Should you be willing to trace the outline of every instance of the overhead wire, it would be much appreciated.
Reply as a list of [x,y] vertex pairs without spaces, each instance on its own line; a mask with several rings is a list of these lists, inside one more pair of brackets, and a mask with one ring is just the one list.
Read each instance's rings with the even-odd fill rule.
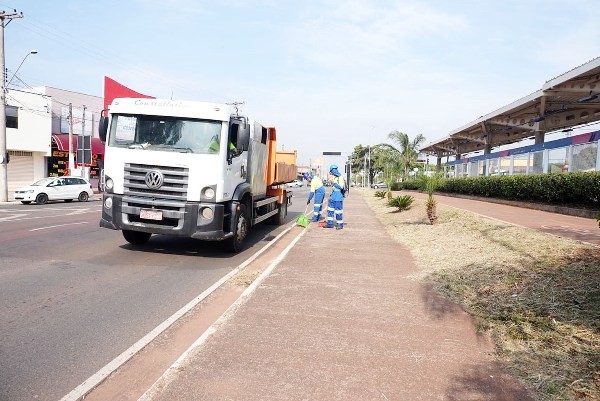
[[73,35],[62,31],[58,28],[49,26],[40,21],[32,17],[26,15],[20,22],[24,28],[40,36],[59,43],[63,44],[74,52],[82,54],[111,66],[122,67],[125,60],[129,69],[155,82],[158,81],[163,83],[166,79],[169,83],[169,89],[175,88],[184,92],[189,93],[189,83],[162,75],[148,69],[140,67],[137,61],[127,59],[122,54],[118,54],[113,53],[81,39],[73,39]]

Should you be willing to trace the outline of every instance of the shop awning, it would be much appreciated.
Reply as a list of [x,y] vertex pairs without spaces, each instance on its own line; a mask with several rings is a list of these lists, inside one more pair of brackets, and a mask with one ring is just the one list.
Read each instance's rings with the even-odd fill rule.
[[[56,146],[58,150],[63,151],[69,151],[69,134],[52,134],[52,141]],[[93,137],[91,142],[93,154],[104,154],[104,145],[99,138]],[[77,149],[77,135],[73,135],[73,144],[72,149],[75,153]]]

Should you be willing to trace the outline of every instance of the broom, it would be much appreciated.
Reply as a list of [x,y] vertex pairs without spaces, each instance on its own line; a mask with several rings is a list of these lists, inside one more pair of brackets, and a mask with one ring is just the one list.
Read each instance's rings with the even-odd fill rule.
[[306,215],[307,212],[310,205],[311,204],[307,204],[305,210],[303,214],[297,217],[296,222],[296,224],[305,228],[309,225],[309,220]]

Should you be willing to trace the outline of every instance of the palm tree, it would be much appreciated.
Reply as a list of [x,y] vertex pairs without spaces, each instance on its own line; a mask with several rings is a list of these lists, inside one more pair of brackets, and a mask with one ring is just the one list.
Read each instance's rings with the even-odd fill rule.
[[394,130],[388,134],[388,138],[398,144],[400,155],[400,163],[404,173],[404,179],[408,178],[410,167],[413,164],[417,161],[418,153],[418,149],[426,139],[422,134],[419,134],[411,141],[408,134]]

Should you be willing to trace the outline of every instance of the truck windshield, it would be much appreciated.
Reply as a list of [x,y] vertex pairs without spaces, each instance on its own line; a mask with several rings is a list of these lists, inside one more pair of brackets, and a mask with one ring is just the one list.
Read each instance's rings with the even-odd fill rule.
[[222,122],[209,120],[189,119],[177,117],[155,116],[117,114],[112,116],[109,138],[109,146],[137,149],[168,151],[188,153],[215,153],[215,147],[218,151]]

